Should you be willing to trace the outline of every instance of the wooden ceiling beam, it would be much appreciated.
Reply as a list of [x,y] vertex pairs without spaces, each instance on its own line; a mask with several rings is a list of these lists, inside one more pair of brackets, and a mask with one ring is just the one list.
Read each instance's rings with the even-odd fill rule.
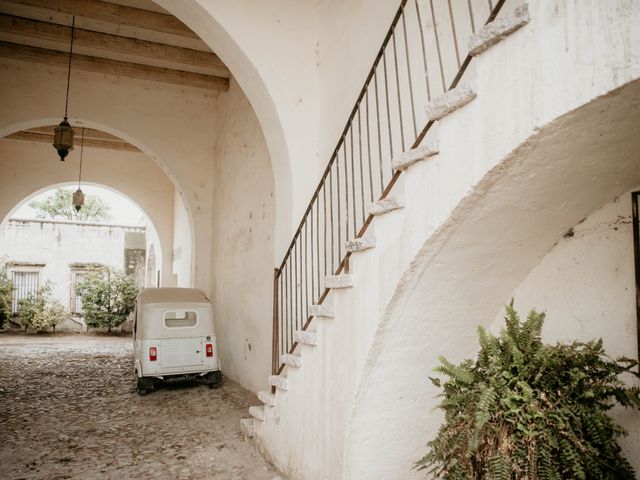
[[[84,146],[89,147],[113,150],[123,151],[140,152],[135,146],[120,140],[111,140],[95,138],[87,138],[85,135],[84,142]],[[47,133],[42,133],[31,131],[18,131],[3,138],[3,139],[35,142],[51,144],[53,143],[53,132]],[[75,143],[76,143],[75,148],[79,148],[80,144],[80,138],[76,136]]]
[[[127,142],[119,137],[118,137],[103,131],[87,127],[85,127],[84,132],[85,140],[90,138],[93,139],[98,139],[122,142]],[[46,135],[51,135],[56,125],[50,125],[48,126],[34,127],[24,131],[26,131]],[[82,134],[82,126],[72,126],[74,132],[75,138],[79,138]]]
[[[230,72],[218,56],[213,53],[142,40],[133,38],[76,28],[74,34],[74,44],[114,54],[123,54],[148,60],[158,60],[215,70],[216,74],[221,76],[230,77]],[[0,13],[0,32],[16,36],[48,40],[68,44],[71,36],[71,27]]]
[[54,11],[100,21],[121,25],[191,38],[199,38],[196,34],[174,16],[133,7],[110,3],[99,0],[10,0],[12,3]]
[[[120,61],[90,56],[73,54],[72,69],[76,69],[143,80],[147,80],[218,91],[227,91],[229,87],[229,79],[221,77],[146,65]],[[68,53],[59,51],[23,45],[0,41],[0,57],[4,57],[9,59],[63,67],[68,67]]]

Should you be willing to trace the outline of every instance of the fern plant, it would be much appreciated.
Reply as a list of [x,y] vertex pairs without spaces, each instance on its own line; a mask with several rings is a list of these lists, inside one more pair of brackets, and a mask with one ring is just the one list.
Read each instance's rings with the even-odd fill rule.
[[443,389],[440,406],[446,417],[435,439],[428,443],[428,452],[414,467],[426,471],[431,477],[446,480],[557,480],[636,479],[632,467],[622,454],[616,440],[626,432],[606,414],[616,403],[633,408],[640,408],[640,390],[625,383],[623,375],[639,377],[636,361],[628,358],[611,359],[605,355],[602,340],[580,343],[548,345],[540,341],[545,314],[532,311],[524,322],[520,321],[512,302],[506,309],[506,325],[498,338],[479,327],[480,352],[475,362],[467,360],[456,366],[440,356],[441,365],[435,370],[447,377],[446,381],[431,377],[432,382]]

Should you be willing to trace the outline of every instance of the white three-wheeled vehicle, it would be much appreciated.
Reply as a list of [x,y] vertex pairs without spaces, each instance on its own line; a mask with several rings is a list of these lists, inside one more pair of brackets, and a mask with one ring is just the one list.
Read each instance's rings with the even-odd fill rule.
[[202,379],[212,388],[219,386],[222,379],[218,358],[212,306],[209,300],[201,290],[187,288],[148,288],[142,290],[137,298],[133,329],[134,351],[134,366],[137,379],[137,390],[140,395],[146,394],[157,382],[195,378]]

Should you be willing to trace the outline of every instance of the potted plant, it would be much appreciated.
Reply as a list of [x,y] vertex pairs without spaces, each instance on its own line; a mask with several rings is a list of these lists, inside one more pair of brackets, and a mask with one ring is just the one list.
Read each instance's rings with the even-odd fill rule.
[[441,365],[435,370],[447,377],[445,381],[431,377],[432,382],[443,389],[439,408],[444,411],[445,419],[435,439],[428,443],[428,453],[414,465],[437,479],[456,480],[617,479],[635,479],[634,470],[622,454],[616,440],[626,432],[606,414],[615,404],[640,409],[640,392],[638,386],[630,386],[624,381],[639,377],[636,361],[628,358],[610,359],[604,352],[602,340],[551,345],[542,343],[541,334],[545,314],[532,311],[524,322],[520,321],[512,302],[507,308],[505,327],[498,338],[479,327],[480,353],[475,361],[466,360],[457,366],[440,356]]

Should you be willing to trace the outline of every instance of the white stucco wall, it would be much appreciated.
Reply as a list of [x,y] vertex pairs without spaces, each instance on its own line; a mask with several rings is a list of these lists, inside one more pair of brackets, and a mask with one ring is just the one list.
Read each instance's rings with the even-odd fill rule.
[[[174,187],[172,183],[156,162],[143,153],[101,149],[85,147],[83,158],[83,182],[101,185],[114,190],[136,203],[146,214],[157,233],[161,248],[155,252],[161,257],[163,281],[167,286],[175,284],[175,279],[171,271],[173,234],[173,205]],[[0,222],[30,197],[46,189],[65,184],[77,185],[80,154],[79,148],[72,150],[64,163],[57,160],[55,151],[51,145],[38,142],[31,142],[8,139],[1,139],[0,147]]]
[[[529,273],[513,294],[517,309],[523,317],[529,310],[545,311],[547,315],[543,331],[543,340],[552,343],[559,342],[586,341],[603,338],[605,351],[613,358],[624,356],[637,359],[638,352],[637,343],[636,292],[633,245],[631,192],[640,190],[640,185],[604,206],[571,229],[543,259]],[[640,417],[636,411],[617,409],[613,418],[631,434],[620,441],[626,455],[633,463],[636,471],[640,471]],[[501,314],[490,328],[496,333],[505,325]]]
[[[183,199],[179,192],[175,191],[173,205],[173,226],[174,224],[173,237],[172,267],[176,280],[176,286],[181,287],[188,287],[193,285],[195,271],[192,266],[190,260],[192,258],[193,238],[192,239],[188,215]],[[199,269],[206,270],[204,265]]]
[[214,188],[213,195],[214,208],[213,221],[212,264],[213,282],[212,295],[222,368],[224,373],[254,392],[264,388],[271,368],[272,290],[272,275],[274,263],[274,236],[275,206],[274,183],[267,146],[255,113],[236,82],[232,80],[228,94],[217,103],[218,139],[215,150]]
[[[607,204],[570,230],[526,277],[513,293],[517,310],[524,314],[532,309],[547,312],[547,318],[543,332],[543,340],[551,342],[586,341],[603,337],[605,349],[612,357],[627,356],[632,358],[637,356],[636,310],[631,201],[631,192],[640,190],[639,186]],[[491,328],[497,333],[504,322],[501,314]]]
[[[90,225],[71,222],[63,222],[9,219],[0,225],[0,259],[8,262],[41,264],[45,266],[39,268],[39,285],[43,286],[47,280],[52,282],[54,298],[58,299],[68,312],[70,307],[71,269],[72,264],[99,264],[113,267],[119,270],[124,270],[125,232],[144,232],[145,228],[107,225]],[[22,270],[21,266],[15,266],[14,270]]]

